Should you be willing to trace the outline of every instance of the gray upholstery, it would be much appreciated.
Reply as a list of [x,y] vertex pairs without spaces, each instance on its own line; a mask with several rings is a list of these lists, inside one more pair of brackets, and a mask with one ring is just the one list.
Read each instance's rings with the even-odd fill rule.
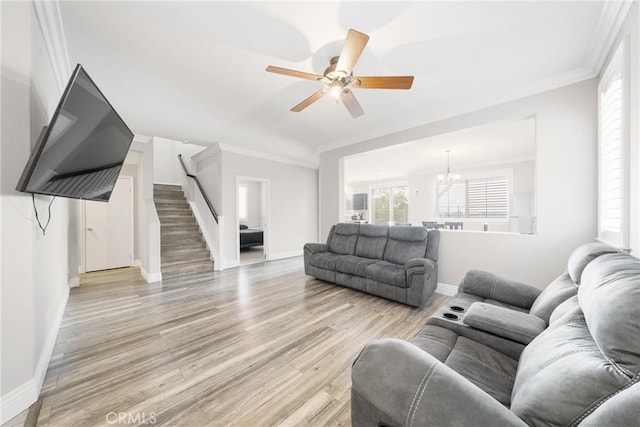
[[616,249],[604,243],[588,243],[578,247],[569,257],[567,269],[572,281],[577,284],[581,284],[581,276],[586,266],[594,259],[602,255],[616,252]]
[[388,241],[384,253],[383,259],[392,263],[399,264],[403,264],[413,258],[424,258],[427,250],[428,231],[423,227],[401,226],[397,227],[390,227],[388,235]]
[[[377,340],[367,345],[354,363],[352,370],[352,422],[353,426],[372,425],[438,425],[621,426],[638,425],[640,420],[640,287],[640,260],[626,253],[602,254],[589,262],[581,274],[578,294],[558,304],[550,316],[549,325],[526,346],[517,361],[497,348],[491,348],[481,341],[459,334],[460,322],[444,323],[440,326],[428,323],[418,334],[407,342],[390,339]],[[486,305],[488,310],[505,310]],[[538,318],[537,323],[547,323]]]
[[389,227],[381,225],[367,224],[360,224],[359,237],[356,246],[355,255],[366,258],[375,259],[382,259],[386,246]]
[[529,343],[546,328],[547,325],[545,321],[533,315],[489,304],[477,302],[471,305],[469,309],[464,316],[463,323],[473,328],[478,329],[525,344]]
[[570,256],[568,262],[568,270],[556,279],[542,291],[529,285],[500,277],[492,273],[478,270],[470,270],[462,280],[456,299],[461,298],[461,303],[468,299],[466,295],[470,294],[477,297],[477,301],[526,312],[543,319],[548,325],[551,314],[559,304],[578,293],[579,281],[585,268],[591,261],[604,254],[618,253],[618,249],[602,243],[589,243],[579,246]]
[[393,227],[381,225],[341,223],[331,227],[326,244],[309,243],[304,246],[304,261],[305,273],[313,277],[418,307],[423,305],[432,295],[437,285],[437,262],[439,239],[439,230],[428,231],[422,227],[399,226]]
[[344,255],[354,255],[356,244],[358,238],[359,224],[340,223],[335,226],[335,228],[328,242],[329,249],[332,253]]

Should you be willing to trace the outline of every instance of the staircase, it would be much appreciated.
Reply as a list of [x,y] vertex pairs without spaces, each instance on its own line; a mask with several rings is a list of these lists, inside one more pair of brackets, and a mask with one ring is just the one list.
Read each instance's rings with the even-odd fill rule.
[[163,279],[171,278],[189,274],[213,271],[213,264],[202,234],[193,214],[180,186],[176,185],[166,185],[154,184],[154,199],[161,226],[161,268]]

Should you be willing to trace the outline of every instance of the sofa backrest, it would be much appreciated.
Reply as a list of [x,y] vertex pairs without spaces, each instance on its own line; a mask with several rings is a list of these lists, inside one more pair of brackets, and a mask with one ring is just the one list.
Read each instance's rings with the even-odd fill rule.
[[344,255],[352,255],[355,253],[355,249],[358,238],[360,224],[356,223],[339,223],[333,226],[329,234],[328,241],[329,250],[334,253]]
[[427,248],[426,252],[425,257],[437,262],[439,257],[439,253],[440,231],[437,229],[428,230],[427,244]]
[[551,314],[560,303],[577,294],[583,271],[590,262],[601,255],[611,253],[618,253],[617,249],[604,243],[590,243],[578,246],[569,257],[567,270],[564,274],[555,279],[550,285],[546,287],[534,302],[530,310],[530,314],[540,317],[548,323],[550,318]]
[[388,241],[384,253],[383,260],[399,264],[405,264],[409,259],[418,258],[424,258],[427,250],[428,233],[426,228],[419,226],[390,226],[388,234]]
[[359,235],[355,250],[355,255],[361,257],[373,259],[382,259],[383,257],[387,242],[389,226],[384,225],[366,224],[361,224],[359,230]]
[[524,350],[521,356],[512,392],[510,409],[529,425],[577,425],[602,404],[613,398],[629,391],[629,387],[638,380],[640,363],[640,274],[640,260],[626,254],[617,253],[602,255],[589,262],[582,273],[577,299],[572,298],[558,308],[561,312],[558,317],[554,311],[550,326],[530,343]]

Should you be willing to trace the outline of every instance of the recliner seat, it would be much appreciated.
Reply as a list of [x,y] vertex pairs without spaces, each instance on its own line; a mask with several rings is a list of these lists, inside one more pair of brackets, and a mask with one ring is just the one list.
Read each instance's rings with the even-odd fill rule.
[[354,364],[352,370],[352,422],[354,426],[375,425],[423,425],[596,426],[636,425],[640,419],[640,272],[640,261],[626,253],[603,254],[589,262],[581,273],[577,294],[560,303],[549,316],[549,326],[529,343],[518,357],[440,326],[428,324],[409,342],[393,339],[378,340],[367,345]]

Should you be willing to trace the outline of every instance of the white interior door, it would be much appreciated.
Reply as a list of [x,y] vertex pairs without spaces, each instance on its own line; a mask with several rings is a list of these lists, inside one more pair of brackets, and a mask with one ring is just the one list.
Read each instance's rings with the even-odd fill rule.
[[133,178],[129,176],[119,176],[110,199],[108,203],[91,201],[86,201],[85,216],[85,249],[86,271],[95,271],[129,266],[133,265]]

